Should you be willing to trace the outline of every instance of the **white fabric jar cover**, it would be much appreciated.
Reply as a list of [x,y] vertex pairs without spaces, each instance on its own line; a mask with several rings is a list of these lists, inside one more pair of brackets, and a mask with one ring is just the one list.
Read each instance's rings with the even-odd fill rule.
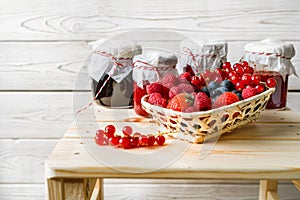
[[246,44],[244,49],[246,54],[240,59],[248,62],[258,70],[269,71],[276,71],[280,73],[285,80],[286,75],[290,75],[293,74],[297,76],[295,69],[290,59],[295,56],[295,50],[293,44],[285,43],[283,41],[279,40],[266,39],[258,42],[254,42]]
[[180,74],[185,72],[186,65],[190,65],[194,73],[197,74],[207,69],[212,70],[221,67],[222,63],[227,60],[228,46],[226,42],[222,41],[197,41],[186,39],[181,42],[180,47],[181,51],[181,55],[180,60],[177,66],[177,69]]
[[138,87],[143,88],[143,81],[149,81],[149,83],[152,83],[161,80],[163,76],[169,73],[174,73],[172,74],[177,75],[176,66],[178,59],[174,54],[163,52],[149,52],[144,54],[138,55],[133,58],[133,66],[134,64],[133,73],[133,79],[136,83]]
[[111,76],[116,82],[120,83],[132,70],[132,59],[134,56],[142,53],[142,47],[132,41],[126,40],[110,40],[99,45],[95,48],[93,52],[90,56],[87,61],[88,72],[90,77],[97,81],[104,75],[102,74],[107,74]]

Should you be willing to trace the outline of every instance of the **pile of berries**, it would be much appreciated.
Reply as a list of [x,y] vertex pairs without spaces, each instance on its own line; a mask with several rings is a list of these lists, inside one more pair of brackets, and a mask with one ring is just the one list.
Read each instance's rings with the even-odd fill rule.
[[104,130],[100,129],[96,131],[95,141],[98,145],[102,146],[106,145],[110,145],[126,149],[130,149],[140,147],[153,146],[156,144],[160,146],[164,145],[165,141],[165,137],[162,135],[156,135],[158,136],[150,135],[141,135],[143,134],[137,132],[133,133],[133,131],[132,127],[128,126],[124,126],[122,131],[123,133],[123,136],[116,134],[116,129],[114,125],[107,125],[104,129]]
[[177,111],[186,112],[191,112],[204,111],[228,105],[251,97],[261,93],[266,90],[265,84],[268,87],[275,87],[276,83],[276,79],[269,78],[266,83],[262,83],[260,75],[254,73],[254,69],[245,61],[238,63],[236,63],[232,66],[230,62],[225,62],[222,67],[214,70],[205,70],[200,74],[196,75],[190,70],[176,77],[174,74],[167,74],[161,81],[150,84],[146,86],[146,90],[149,95],[148,103]]

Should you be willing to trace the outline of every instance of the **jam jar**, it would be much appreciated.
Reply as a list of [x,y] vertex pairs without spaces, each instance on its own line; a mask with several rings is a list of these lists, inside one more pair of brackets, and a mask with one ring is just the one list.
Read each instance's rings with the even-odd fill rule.
[[181,54],[178,65],[177,64],[177,69],[180,74],[186,71],[190,73],[193,72],[195,75],[206,70],[213,70],[221,67],[223,63],[227,61],[228,47],[227,43],[223,41],[196,41],[188,39],[184,39],[180,44]]
[[89,74],[92,80],[91,84],[93,95],[97,103],[107,107],[120,108],[129,108],[133,106],[133,91],[132,68],[132,58],[136,55],[141,54],[142,52],[141,46],[131,41],[123,40],[112,40],[114,41],[109,41],[106,45],[98,46],[94,51],[90,57],[90,61],[88,67]]
[[147,52],[147,53],[135,56],[133,59],[133,70],[134,92],[133,98],[134,106],[134,111],[138,114],[145,117],[151,116],[142,108],[141,101],[142,97],[147,94],[146,90],[146,86],[154,82],[159,81],[167,74],[171,73],[177,75],[176,65],[178,60],[176,55],[170,53],[162,52]]
[[265,82],[270,78],[274,78],[276,81],[275,92],[271,96],[266,106],[266,109],[275,109],[282,110],[286,108],[287,97],[288,87],[288,81],[289,75],[294,74],[296,75],[295,69],[290,59],[295,56],[295,50],[292,44],[285,43],[279,40],[266,39],[261,41],[246,44],[245,49],[245,53],[241,60],[245,60],[255,69],[254,73],[260,75],[263,82]]

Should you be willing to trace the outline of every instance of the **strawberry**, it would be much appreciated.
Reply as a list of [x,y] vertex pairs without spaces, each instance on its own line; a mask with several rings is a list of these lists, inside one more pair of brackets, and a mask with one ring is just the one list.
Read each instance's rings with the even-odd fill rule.
[[213,104],[213,108],[218,108],[222,106],[230,105],[231,104],[239,101],[239,98],[235,93],[231,92],[226,92],[222,94],[215,100],[215,102]]
[[148,94],[154,93],[158,93],[163,94],[164,91],[163,86],[162,84],[158,82],[153,82],[155,83],[152,83],[146,86],[146,90]]
[[249,98],[258,94],[258,90],[255,88],[250,87],[246,87],[246,88],[242,90],[242,95],[243,99],[245,99]]
[[150,104],[157,105],[162,107],[166,107],[167,105],[167,100],[165,98],[164,99],[160,93],[151,93],[149,96],[148,101]]
[[194,110],[197,111],[201,111],[210,110],[211,108],[211,100],[207,95],[207,94],[203,92],[200,92],[196,94],[194,102]]
[[178,81],[178,80],[174,74],[167,74],[163,77],[162,82],[163,86],[168,87],[166,88],[170,88],[176,85],[177,85]]
[[188,108],[192,106],[194,101],[194,96],[190,94],[185,93],[181,93],[177,95],[176,96],[169,100],[169,102],[167,106],[167,108],[177,111],[185,112]]

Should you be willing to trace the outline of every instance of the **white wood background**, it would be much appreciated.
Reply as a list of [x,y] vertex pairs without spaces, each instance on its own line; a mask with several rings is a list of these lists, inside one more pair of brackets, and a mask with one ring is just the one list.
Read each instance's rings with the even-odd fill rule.
[[[75,80],[83,62],[91,51],[87,47],[87,42],[139,28],[161,28],[179,31],[188,36],[206,39],[223,39],[229,41],[229,59],[236,62],[243,53],[243,47],[247,42],[269,38],[283,39],[294,44],[297,51],[296,56],[293,61],[300,75],[300,57],[298,53],[300,49],[300,2],[291,0],[260,0],[244,1],[226,0],[220,1],[167,0],[163,1],[129,0],[125,1],[111,0],[1,0],[0,5],[0,185],[0,199],[31,199],[44,199],[44,173],[43,169],[44,161],[73,119],[72,112],[73,91],[78,92],[88,92],[89,88],[85,86],[74,88]],[[172,199],[176,197],[182,199],[241,199],[248,200],[257,199],[258,193],[258,181],[192,181],[174,180],[170,181],[156,180],[152,181],[132,180],[109,180],[105,187],[106,191],[105,195],[111,199],[163,199]],[[289,86],[288,105],[299,114],[300,82],[298,78],[291,77]],[[300,194],[289,182],[281,182],[279,194],[285,199],[300,200]],[[178,38],[170,38],[167,42],[171,47]],[[144,44],[151,42],[148,37],[139,41]],[[154,36],[150,39],[160,42],[161,38]]]

